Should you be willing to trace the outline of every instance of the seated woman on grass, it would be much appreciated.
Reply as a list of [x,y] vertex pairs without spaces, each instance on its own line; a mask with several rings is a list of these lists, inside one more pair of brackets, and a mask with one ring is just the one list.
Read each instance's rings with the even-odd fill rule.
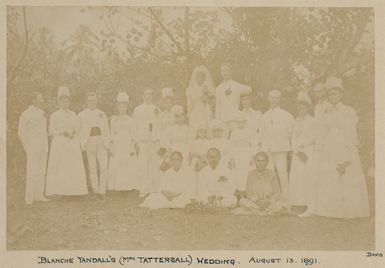
[[267,169],[269,158],[267,154],[263,152],[258,152],[255,157],[255,169],[249,172],[246,185],[246,198],[241,199],[239,203],[241,207],[233,211],[234,214],[253,213],[261,215],[270,215],[281,211],[283,205],[277,176],[274,171]]
[[183,157],[182,153],[178,151],[173,151],[170,156],[170,163],[171,167],[164,172],[161,176],[160,184],[160,188],[158,192],[150,194],[144,201],[140,206],[152,209],[165,208],[183,208],[191,202],[192,190],[193,189],[192,182],[192,173],[188,166],[182,165],[183,161]]

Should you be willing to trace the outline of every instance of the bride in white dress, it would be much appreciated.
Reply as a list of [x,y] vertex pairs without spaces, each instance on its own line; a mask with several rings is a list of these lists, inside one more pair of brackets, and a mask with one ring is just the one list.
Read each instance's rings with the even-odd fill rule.
[[210,96],[213,96],[215,88],[213,80],[209,71],[205,66],[197,66],[193,71],[188,87],[186,90],[189,125],[192,129],[203,128],[208,128],[208,124],[212,116],[208,104]]
[[118,115],[112,116],[110,124],[110,131],[112,139],[111,148],[111,155],[109,166],[109,175],[107,187],[108,190],[128,190],[139,189],[137,165],[137,157],[135,147],[135,127],[133,118],[128,115],[127,112],[129,98],[126,93],[120,92],[117,97]]
[[53,137],[52,139],[47,172],[46,185],[46,195],[83,195],[88,193],[86,181],[86,175],[81,152],[80,143],[78,138],[79,122],[78,118],[74,112],[69,109],[70,101],[69,92],[66,87],[59,87],[58,100],[60,109],[52,114],[50,118],[49,131],[49,135]]

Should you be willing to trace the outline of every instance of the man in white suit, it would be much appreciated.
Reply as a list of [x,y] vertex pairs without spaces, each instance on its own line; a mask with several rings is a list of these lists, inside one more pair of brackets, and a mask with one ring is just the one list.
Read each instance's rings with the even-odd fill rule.
[[[97,108],[97,97],[95,92],[91,92],[87,94],[87,108],[79,113],[80,123],[80,129],[79,133],[82,150],[86,152],[88,164],[88,169],[91,186],[94,193],[101,194],[105,194],[108,174],[108,153],[110,146],[110,136],[108,119],[105,113]],[[99,164],[99,169],[100,175],[98,178],[97,169]]]
[[221,156],[220,151],[216,148],[210,148],[207,153],[207,165],[200,170],[198,174],[198,200],[202,202],[207,205],[217,207],[232,207],[236,205],[237,199],[234,194],[235,190],[235,181],[232,175],[233,175],[231,171],[226,164],[221,160]]
[[267,152],[270,156],[272,167],[276,169],[280,182],[281,189],[286,206],[288,206],[289,188],[287,162],[288,153],[291,151],[291,146],[290,142],[294,120],[293,116],[288,112],[280,107],[281,92],[277,90],[273,90],[269,92],[268,99],[270,106],[269,110],[264,113],[261,119],[260,127],[263,151]]
[[242,94],[250,94],[252,90],[250,87],[242,84],[233,80],[232,81],[232,77],[231,68],[229,64],[223,64],[221,67],[221,71],[223,82],[216,87],[215,94],[216,101],[215,108],[215,118],[224,122],[227,126],[231,128],[233,124],[235,115],[236,115],[239,109],[240,102],[240,98]]
[[19,120],[18,135],[26,153],[27,162],[26,175],[26,184],[25,201],[27,205],[31,205],[35,201],[47,201],[44,196],[45,180],[47,161],[48,147],[47,126],[47,122],[45,114],[42,108],[44,101],[41,93],[37,92],[32,92],[31,99],[31,105],[21,115]]

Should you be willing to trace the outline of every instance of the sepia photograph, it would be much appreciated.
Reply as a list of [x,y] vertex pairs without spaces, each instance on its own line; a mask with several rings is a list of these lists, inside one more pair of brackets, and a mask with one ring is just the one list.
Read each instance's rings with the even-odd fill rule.
[[199,6],[104,5],[48,6],[6,5],[6,145],[6,250],[209,250],[374,251],[375,247],[375,15],[374,7],[325,7]]

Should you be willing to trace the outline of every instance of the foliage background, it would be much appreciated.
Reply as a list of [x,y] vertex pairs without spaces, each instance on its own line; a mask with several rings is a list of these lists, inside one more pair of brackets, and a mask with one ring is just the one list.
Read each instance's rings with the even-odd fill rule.
[[[373,163],[374,143],[374,13],[372,8],[238,8],[222,7],[214,8],[180,7],[79,7],[70,9],[85,18],[96,18],[88,23],[81,23],[68,37],[50,29],[49,25],[36,27],[34,14],[39,7],[18,7],[8,6],[7,21],[7,161],[9,171],[17,172],[21,170],[16,160],[24,156],[16,134],[19,114],[28,106],[28,93],[35,90],[43,91],[47,104],[46,110],[48,115],[56,109],[55,99],[58,85],[68,85],[73,97],[73,110],[79,112],[84,106],[84,96],[88,90],[96,91],[100,98],[100,107],[110,115],[114,112],[114,99],[118,91],[126,91],[130,96],[130,110],[140,103],[142,89],[152,87],[159,96],[162,87],[171,86],[177,95],[177,101],[185,104],[184,91],[188,83],[192,69],[198,64],[204,64],[210,69],[216,83],[220,82],[219,65],[225,61],[233,65],[235,79],[252,87],[256,97],[256,108],[264,111],[266,107],[265,96],[268,89],[277,88],[283,92],[283,107],[294,113],[293,105],[297,90],[311,90],[315,82],[324,79],[328,74],[343,77],[345,88],[345,102],[356,110],[360,118],[358,129],[361,143],[361,154],[365,169]],[[44,10],[63,9],[67,7],[51,7]]]

